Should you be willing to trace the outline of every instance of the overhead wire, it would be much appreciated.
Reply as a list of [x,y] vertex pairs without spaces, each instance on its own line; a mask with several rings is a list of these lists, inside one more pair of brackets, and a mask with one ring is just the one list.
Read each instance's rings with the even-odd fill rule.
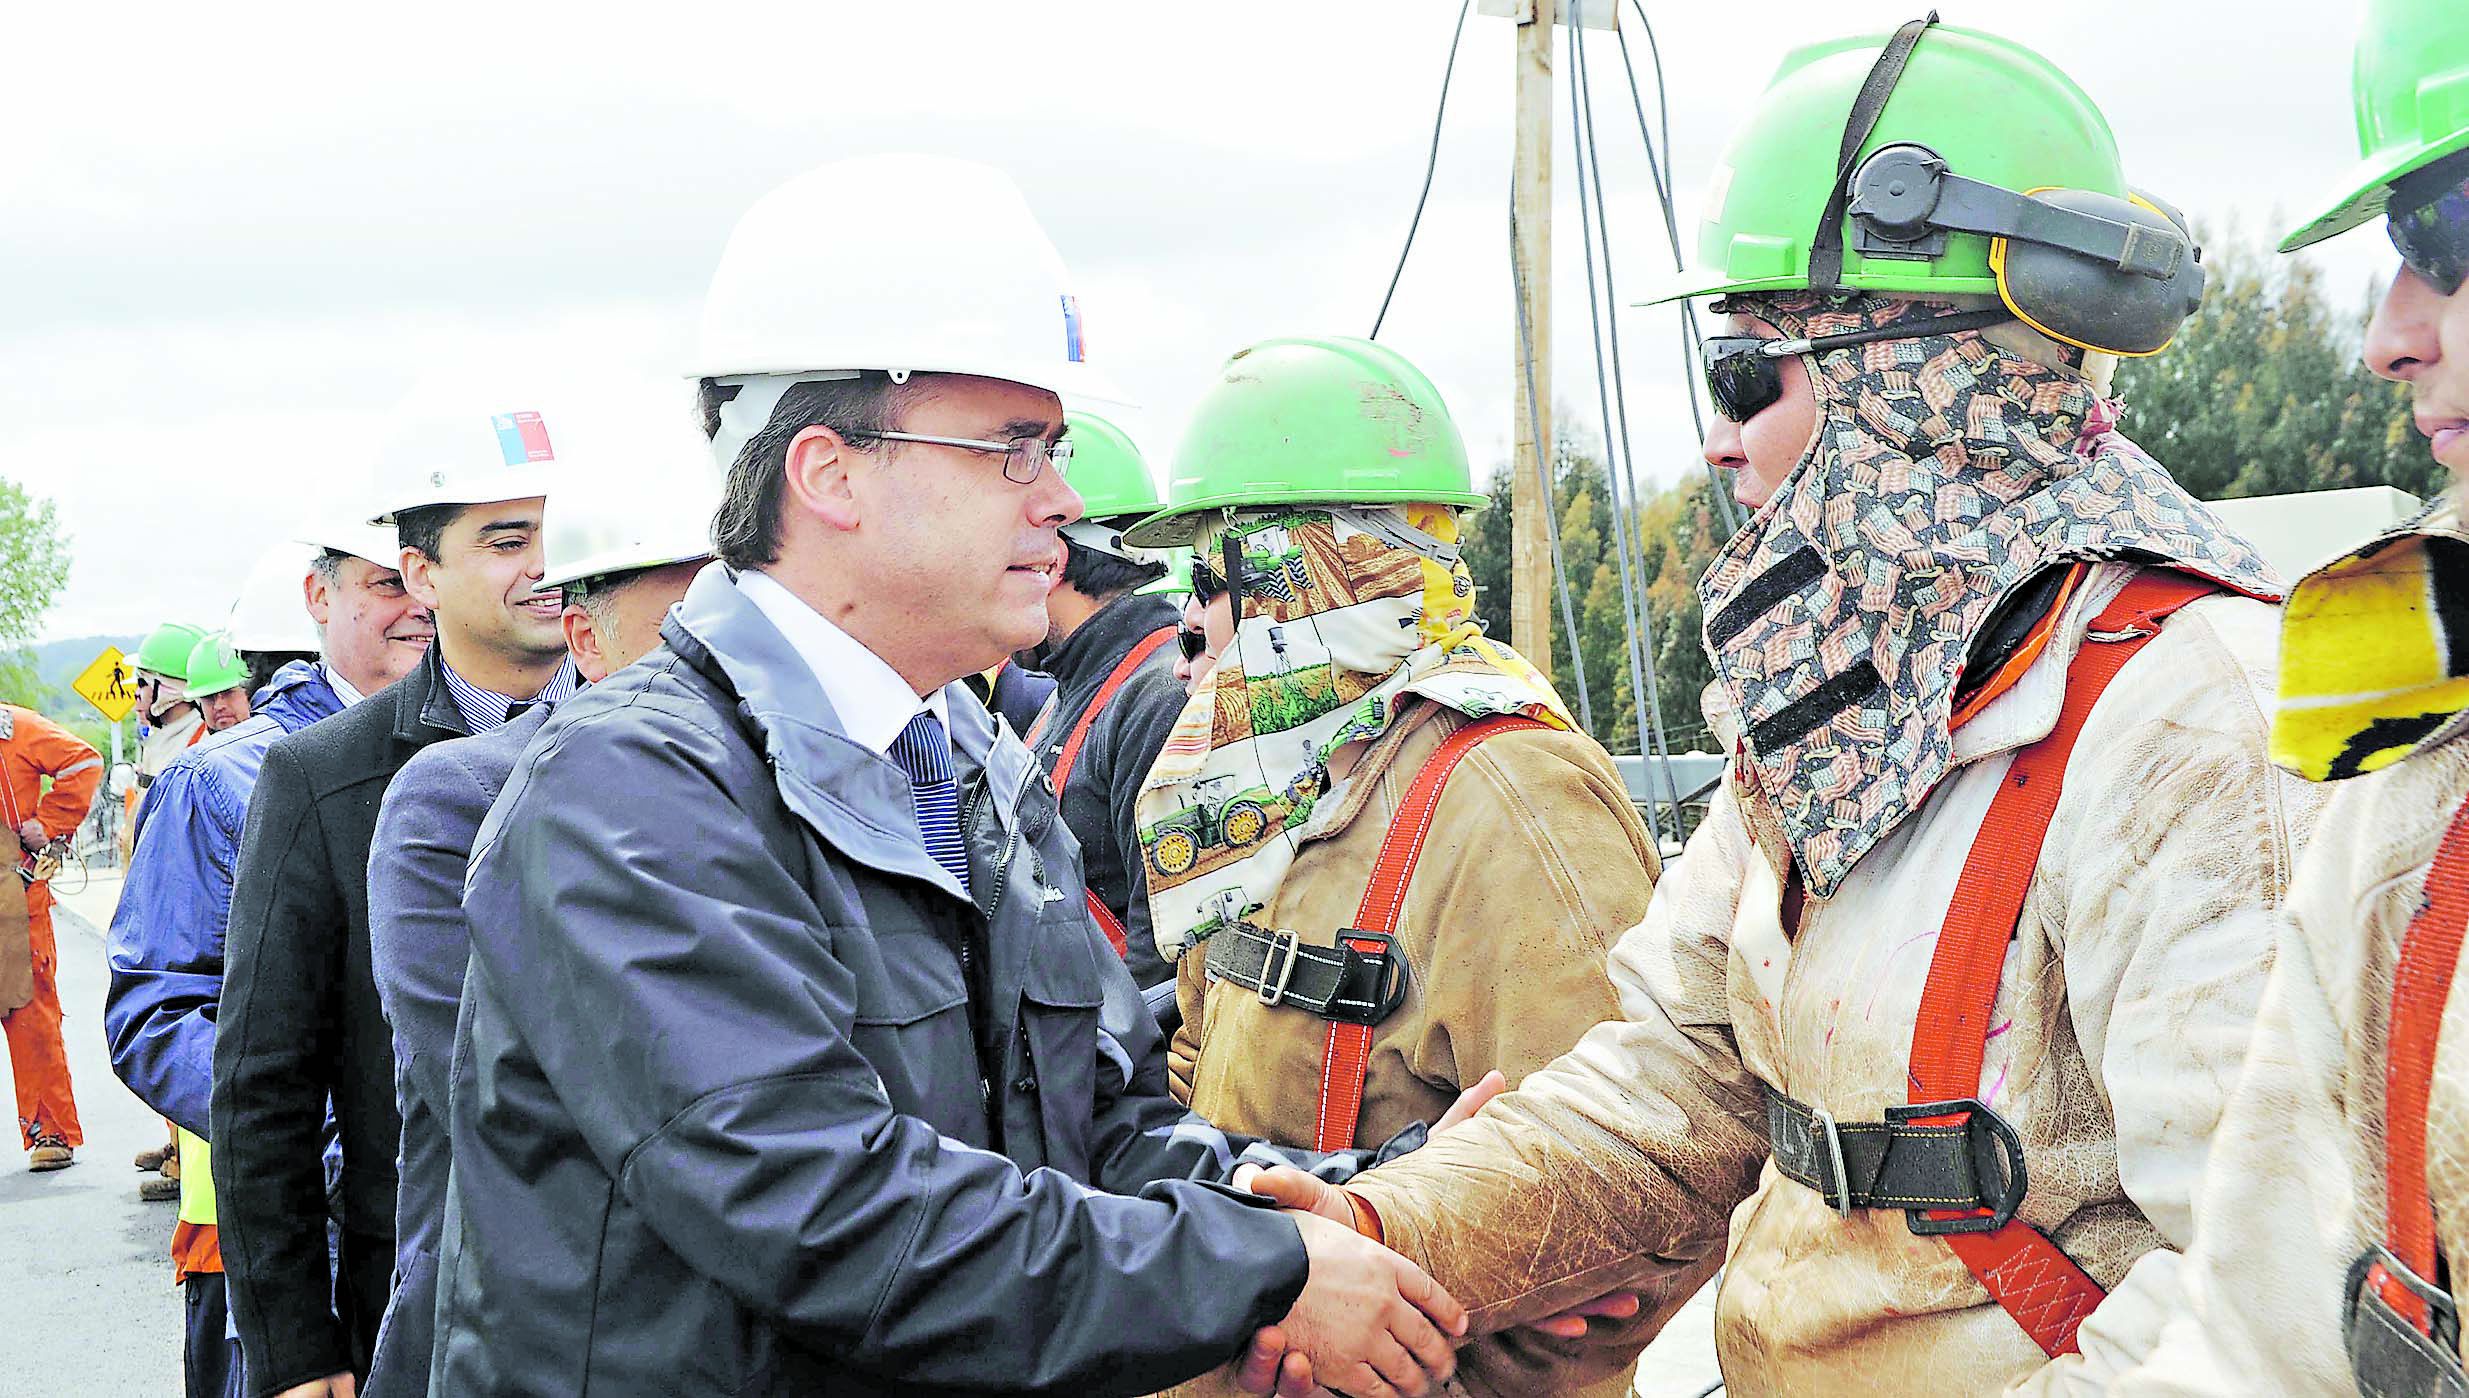
[[[1590,735],[1595,729],[1587,676],[1567,577],[1557,517],[1553,469],[1556,452],[1549,450],[1538,431],[1531,444],[1540,488],[1549,551],[1570,662],[1578,686],[1581,722]],[[1519,332],[1521,373],[1530,424],[1540,424],[1539,400],[1535,377],[1533,331],[1528,311],[1521,238],[1516,212],[1516,184],[1513,176],[1509,206],[1509,250],[1512,267],[1513,295]]]
[[[1664,223],[1675,272],[1686,270],[1671,176],[1665,167],[1671,155],[1670,117],[1668,93],[1658,40],[1642,0],[1629,0],[1647,39],[1656,86],[1661,137],[1659,143],[1648,123],[1637,73],[1624,28],[1615,29],[1632,102]],[[1685,298],[1677,304],[1684,388],[1698,440],[1705,439],[1705,422],[1699,395],[1703,376],[1702,343],[1693,301]],[[1738,508],[1715,466],[1705,465],[1715,512],[1727,536],[1737,531],[1743,522]]]
[[[1582,0],[1571,0],[1571,119],[1594,366],[1605,441],[1605,474],[1613,521],[1614,549],[1623,608],[1624,649],[1636,712],[1639,751],[1662,778],[1674,841],[1686,837],[1681,795],[1671,771],[1669,742],[1662,721],[1651,606],[1645,594],[1643,545],[1636,536],[1642,521],[1618,323],[1618,302],[1610,226],[1592,110]],[[1603,268],[1599,289],[1596,274],[1598,248]]]
[[1377,339],[1405,269],[1433,185],[1441,141],[1443,124],[1457,55],[1473,0],[1463,0],[1448,52],[1435,113],[1426,171],[1399,257],[1368,338]]

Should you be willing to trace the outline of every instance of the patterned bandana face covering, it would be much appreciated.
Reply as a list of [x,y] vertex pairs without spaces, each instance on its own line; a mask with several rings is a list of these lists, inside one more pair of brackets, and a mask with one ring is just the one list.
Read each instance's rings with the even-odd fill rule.
[[2452,740],[2469,728],[2469,540],[2457,497],[2446,494],[2418,515],[2305,577],[2293,588],[2283,615],[2279,697],[2271,737],[2271,756],[2278,765],[2312,781],[2331,781],[2375,771]]
[[[1781,490],[1719,554],[1699,585],[1716,682],[1741,725],[1740,770],[1779,820],[1806,889],[1821,898],[1923,802],[1952,765],[1951,711],[1972,643],[2006,598],[2044,569],[2072,560],[2121,559],[2171,566],[2261,598],[2279,595],[2270,567],[2112,426],[2115,414],[2078,375],[2014,356],[1971,330],[1839,348],[1810,357],[1819,421],[1810,449]],[[1946,306],[1902,298],[1793,292],[1733,299],[1795,339],[1944,316]]]
[[1395,720],[1402,696],[1412,693],[1472,717],[1518,712],[1560,727],[1574,727],[1549,681],[1513,650],[1486,639],[1471,614],[1472,582],[1457,554],[1458,515],[1446,506],[1300,507],[1238,511],[1197,540],[1202,557],[1215,560],[1230,533],[1242,551],[1244,606],[1233,643],[1187,706],[1140,790],[1136,811],[1157,947],[1169,962],[1231,922],[1252,919],[1271,904],[1299,846],[1341,805],[1342,785],[1332,783],[1327,757],[1345,743],[1376,740]]

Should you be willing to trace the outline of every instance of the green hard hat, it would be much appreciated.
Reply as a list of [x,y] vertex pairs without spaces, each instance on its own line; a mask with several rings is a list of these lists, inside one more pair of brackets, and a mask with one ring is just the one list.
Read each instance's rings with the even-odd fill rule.
[[130,663],[135,668],[186,682],[189,676],[189,656],[206,634],[202,628],[186,624],[168,622],[159,625],[147,635]]
[[2354,52],[2353,91],[2361,159],[2342,179],[2326,211],[2292,233],[2279,246],[2289,253],[2345,231],[2383,214],[2392,183],[2449,154],[2469,148],[2469,4],[2461,0],[2367,0],[2367,15]]
[[[1873,34],[1812,43],[1788,54],[1713,171],[1693,265],[1658,288],[1646,305],[1697,296],[1808,287],[1811,244],[1837,182],[1839,153],[1852,107],[1890,35]],[[1858,156],[1906,142],[1936,151],[1952,173],[2020,194],[2046,189],[2079,190],[2126,199],[2129,193],[2112,132],[2090,97],[2044,57],[2006,38],[1939,23],[1922,32]],[[1988,234],[1950,232],[1940,253],[1920,258],[1863,257],[1846,215],[1841,286],[1904,294],[1999,294]]]
[[249,669],[233,648],[228,634],[219,632],[207,635],[197,643],[187,658],[185,699],[194,701],[244,685],[249,681]]
[[1192,554],[1187,550],[1169,550],[1163,560],[1168,570],[1166,574],[1151,582],[1135,589],[1136,595],[1187,596],[1194,592]]
[[1087,412],[1074,411],[1066,413],[1067,435],[1072,444],[1068,481],[1084,501],[1083,518],[1093,521],[1152,513],[1162,504],[1159,492],[1140,449],[1122,429],[1104,418]]
[[1423,373],[1393,349],[1351,336],[1269,339],[1234,354],[1195,408],[1169,470],[1166,507],[1125,531],[1127,544],[1160,549],[1190,543],[1193,516],[1216,509],[1286,504],[1434,503],[1479,508],[1489,500],[1475,488],[1464,442],[1438,390]]

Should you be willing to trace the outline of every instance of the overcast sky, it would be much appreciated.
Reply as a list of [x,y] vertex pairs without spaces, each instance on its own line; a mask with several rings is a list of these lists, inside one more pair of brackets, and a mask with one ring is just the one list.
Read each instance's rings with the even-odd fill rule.
[[[1169,452],[1189,402],[1227,352],[1264,335],[1368,331],[1419,186],[1456,0],[1283,0],[1245,5],[812,1],[672,8],[658,21],[621,7],[216,8],[39,6],[16,13],[0,68],[0,473],[58,502],[76,570],[43,629],[48,638],[220,619],[253,554],[365,475],[370,426],[409,380],[461,360],[543,356],[685,408],[681,364],[701,287],[738,212],[796,171],[851,153],[908,148],[974,156],[1012,171],[1076,271],[1091,350],[1144,405],[1133,424],[1156,462]],[[2211,224],[2273,230],[2327,189],[2355,154],[2346,92],[2351,6],[2280,0],[2088,0],[2048,7],[1940,0],[1946,21],[1994,26],[2042,49],[2092,93],[2115,126],[2130,175]],[[1514,331],[1506,259],[1512,25],[1478,15],[1467,20],[1430,209],[1382,338],[1425,366],[1446,393],[1482,470],[1507,457]],[[1920,2],[1648,3],[1666,64],[1684,236],[1732,120],[1793,42],[1901,22]],[[1622,301],[1670,262],[1613,38],[1588,38]],[[1622,310],[1632,426],[1641,469],[1668,480],[1695,463],[1669,311]],[[1564,91],[1561,98],[1555,396],[1586,434],[1598,431]],[[2387,266],[2382,240],[2364,232],[2333,244],[2327,262],[2345,295]],[[1642,31],[1629,44],[1650,84]]]

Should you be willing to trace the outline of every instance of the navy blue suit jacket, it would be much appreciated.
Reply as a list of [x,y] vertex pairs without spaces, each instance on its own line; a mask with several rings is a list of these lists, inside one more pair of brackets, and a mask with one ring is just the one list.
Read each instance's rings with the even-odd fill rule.
[[436,1259],[451,1160],[447,1110],[456,1022],[471,942],[462,904],[466,869],[476,834],[526,745],[545,723],[550,706],[539,705],[489,734],[440,743],[411,758],[385,793],[372,842],[369,873],[371,951],[378,992],[393,1038],[397,1102],[402,1122],[396,1226],[396,1282],[365,1391],[373,1398],[426,1394],[434,1327]]

